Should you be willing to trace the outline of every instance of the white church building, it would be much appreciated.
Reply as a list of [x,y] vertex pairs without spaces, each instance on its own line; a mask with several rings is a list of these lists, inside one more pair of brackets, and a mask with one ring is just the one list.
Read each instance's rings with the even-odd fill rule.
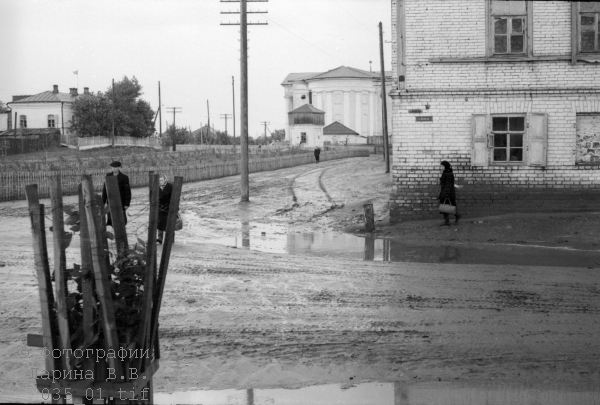
[[[283,82],[286,107],[289,117],[296,116],[291,112],[297,112],[299,108],[307,104],[323,112],[323,128],[336,122],[353,131],[362,139],[382,136],[382,90],[380,73],[367,71],[345,66],[341,66],[325,72],[290,73]],[[321,146],[325,143],[329,142],[327,134],[310,136],[308,132],[319,132],[311,126],[310,131],[299,130],[296,125],[290,117],[286,133],[290,134],[287,138],[291,145],[299,145],[302,139],[306,139],[305,146]],[[386,86],[391,85],[391,76],[386,73]],[[391,128],[391,118],[388,113],[388,127]],[[387,105],[391,107],[391,100],[388,95]],[[303,137],[297,133],[306,132],[307,137]]]

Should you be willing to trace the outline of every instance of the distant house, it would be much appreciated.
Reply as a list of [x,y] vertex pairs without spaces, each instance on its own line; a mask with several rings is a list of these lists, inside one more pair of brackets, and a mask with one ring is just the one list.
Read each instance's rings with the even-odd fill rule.
[[[306,104],[310,104],[324,113],[324,123],[328,125],[336,121],[360,135],[367,137],[382,137],[382,113],[381,80],[380,73],[366,71],[346,66],[340,66],[327,72],[291,73],[283,80],[284,94],[286,102],[286,111],[291,112]],[[391,76],[386,74],[386,85],[391,84]],[[294,132],[291,123],[287,129],[287,134]],[[388,95],[387,106],[391,105],[391,100]],[[388,117],[388,126],[391,126],[391,117]]]
[[[68,143],[67,138],[74,135],[70,129],[73,113],[72,104],[78,96],[78,90],[75,88],[70,88],[70,93],[61,93],[58,89],[58,85],[54,85],[52,91],[46,91],[38,94],[27,96],[13,96],[13,100],[6,105],[10,107],[13,120],[12,125],[12,129],[28,129],[56,128],[60,131],[62,143]],[[89,94],[89,89],[85,86],[83,94]]]
[[345,126],[339,122],[336,121],[328,125],[323,128],[323,134],[324,144],[337,145],[362,144],[367,144],[367,137],[359,134],[355,131]]
[[325,112],[316,108],[309,104],[304,104],[288,113],[288,138],[290,145],[294,145],[310,147],[323,146],[323,134],[324,118]]
[[11,122],[10,121],[11,117],[11,113],[9,109],[4,110],[0,107],[0,133],[7,130],[12,127],[11,126]]

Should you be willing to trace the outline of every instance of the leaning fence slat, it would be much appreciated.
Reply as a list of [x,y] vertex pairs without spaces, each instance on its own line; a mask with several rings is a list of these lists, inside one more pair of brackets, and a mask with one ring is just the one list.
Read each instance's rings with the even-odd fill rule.
[[[105,349],[117,351],[119,347],[114,308],[111,292],[110,278],[109,271],[106,265],[104,249],[105,245],[102,240],[104,233],[101,228],[102,214],[101,207],[94,195],[93,185],[89,176],[84,176],[82,183],[82,187],[90,240],[92,263],[94,274],[97,297],[100,304],[100,310],[102,318],[101,322],[104,334],[106,345]],[[109,366],[114,369],[118,379],[122,375],[120,362],[114,358],[107,358]]]
[[83,192],[80,185],[78,194],[79,200],[80,232],[81,271],[81,277],[83,301],[83,324],[84,346],[91,344],[94,336],[94,315],[96,304],[94,297],[93,275],[91,249]]
[[154,293],[154,300],[152,312],[151,325],[150,341],[154,343],[155,338],[158,338],[158,319],[164,288],[171,250],[173,243],[176,219],[179,209],[179,205],[183,181],[183,177],[175,177],[170,201],[166,227],[163,242],[163,247],[158,274],[156,286]]
[[111,220],[114,233],[118,256],[124,254],[128,248],[127,236],[125,226],[125,214],[123,208],[118,184],[118,180],[116,176],[106,176],[105,181],[109,211],[110,211]]
[[[45,348],[51,352],[54,348],[58,348],[57,341],[58,330],[55,320],[53,291],[50,276],[45,230],[45,214],[43,205],[39,203],[37,185],[27,185],[26,189],[33,239],[34,260],[38,282],[38,289],[40,298],[42,322],[43,342]],[[52,370],[59,369],[59,362],[55,360],[52,356],[45,356],[45,364],[48,371]]]
[[67,304],[67,297],[68,293],[66,275],[66,262],[64,236],[64,227],[61,179],[59,174],[54,174],[50,179],[50,188],[52,211],[53,230],[54,242],[54,266],[56,311],[58,324],[60,348],[64,350],[61,359],[65,370],[71,370],[71,357],[70,355],[71,343]]
[[[144,278],[144,290],[142,304],[142,317],[138,335],[136,340],[139,348],[145,349],[151,346],[150,342],[147,338],[150,326],[152,311],[152,304],[155,278],[156,262],[156,243],[158,215],[159,175],[150,172],[149,177],[150,207],[149,213],[148,236],[146,248],[146,266]],[[140,366],[143,359],[140,359]]]

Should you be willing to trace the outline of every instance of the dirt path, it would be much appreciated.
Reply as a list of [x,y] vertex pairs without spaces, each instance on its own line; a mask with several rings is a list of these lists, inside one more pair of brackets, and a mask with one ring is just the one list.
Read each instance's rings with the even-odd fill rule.
[[[525,384],[529,386],[577,389],[596,388],[600,377],[600,281],[597,268],[585,268],[373,262],[340,258],[262,252],[198,242],[195,227],[219,227],[214,237],[240,227],[266,223],[276,230],[331,230],[357,223],[364,201],[373,201],[380,218],[387,198],[389,180],[375,158],[358,158],[251,175],[251,204],[239,203],[239,181],[237,177],[184,185],[182,210],[186,226],[179,234],[173,251],[161,314],[161,368],[154,383],[157,392],[200,389],[296,387],[329,383],[349,385],[369,381],[414,383],[464,383]],[[31,256],[31,238],[24,203],[0,204],[0,242],[2,246],[0,296],[0,399],[19,399],[36,394],[31,368],[42,367],[43,357],[24,346],[26,333],[40,333],[39,301]],[[143,225],[145,189],[135,190],[128,228],[134,240],[135,229]],[[74,249],[69,249],[69,264],[76,260]]]

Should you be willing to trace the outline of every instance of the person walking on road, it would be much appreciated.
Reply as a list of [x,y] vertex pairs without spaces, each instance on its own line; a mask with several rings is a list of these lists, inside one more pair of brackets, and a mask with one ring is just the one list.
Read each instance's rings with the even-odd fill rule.
[[[449,204],[456,207],[456,197],[455,188],[460,188],[460,186],[456,185],[452,168],[449,162],[444,160],[440,165],[441,174],[440,181],[440,192],[438,198],[440,204]],[[449,218],[450,214],[442,212],[444,219],[442,226],[449,226],[450,224]],[[455,218],[455,222],[457,225],[460,218],[457,209],[454,214]]]
[[314,156],[317,164],[318,162],[319,164],[320,156],[321,149],[317,146],[314,150]]
[[168,215],[172,191],[172,184],[168,180],[167,176],[163,174],[160,175],[159,200],[158,224],[157,226],[158,232],[157,243],[163,243],[164,232],[166,229]]
[[[128,176],[121,172],[120,170],[122,166],[121,162],[117,161],[110,162],[111,172],[107,173],[107,176],[116,176],[118,181],[118,185],[124,217],[125,224],[127,224],[127,217],[126,212],[130,205],[131,199],[131,191]],[[108,199],[107,195],[106,184],[104,184],[102,194],[102,200],[105,206],[105,211],[109,212],[108,213],[107,218],[107,226],[112,226],[112,223],[110,213],[107,208],[107,203]]]

